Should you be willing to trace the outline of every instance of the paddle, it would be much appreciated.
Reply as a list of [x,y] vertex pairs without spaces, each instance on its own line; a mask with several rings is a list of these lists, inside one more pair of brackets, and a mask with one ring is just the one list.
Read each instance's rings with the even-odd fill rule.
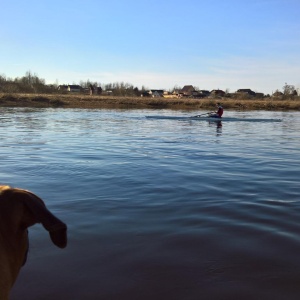
[[210,114],[213,112],[209,112],[207,113],[194,116],[190,117],[192,118],[199,117]]

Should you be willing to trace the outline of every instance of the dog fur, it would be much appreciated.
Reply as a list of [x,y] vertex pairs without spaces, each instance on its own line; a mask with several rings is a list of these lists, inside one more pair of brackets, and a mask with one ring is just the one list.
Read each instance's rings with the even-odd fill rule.
[[0,185],[0,300],[7,300],[11,289],[18,275],[21,268],[26,262],[27,254],[29,245],[27,228],[37,223],[41,223],[48,232],[53,243],[60,248],[66,247],[67,243],[67,226],[50,212],[46,207],[42,199],[30,192],[25,190]]

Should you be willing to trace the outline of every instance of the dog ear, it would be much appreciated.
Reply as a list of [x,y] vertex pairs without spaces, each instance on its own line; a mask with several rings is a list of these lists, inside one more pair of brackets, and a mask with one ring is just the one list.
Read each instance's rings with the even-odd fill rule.
[[41,223],[45,229],[49,232],[50,237],[53,243],[57,246],[61,248],[65,248],[67,244],[67,228],[66,224],[53,215],[47,208],[44,203],[43,200],[34,194],[26,190],[14,189],[15,193],[17,193],[18,197],[29,211],[34,217],[35,223]]

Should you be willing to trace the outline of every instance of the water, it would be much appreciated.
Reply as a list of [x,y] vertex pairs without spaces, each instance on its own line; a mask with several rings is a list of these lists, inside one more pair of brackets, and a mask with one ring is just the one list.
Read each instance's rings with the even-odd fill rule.
[[140,110],[101,110],[1,108],[0,115],[0,183],[31,190],[42,198],[53,213],[68,224],[69,244],[63,251],[54,246],[42,226],[36,225],[30,229],[30,250],[28,262],[22,270],[11,294],[11,300],[94,299],[144,299],[300,299],[300,204],[299,200],[300,156],[300,112],[226,112],[226,116],[280,118],[280,123],[223,122],[222,126],[214,123],[184,120],[147,120],[144,115],[192,115],[185,112]]

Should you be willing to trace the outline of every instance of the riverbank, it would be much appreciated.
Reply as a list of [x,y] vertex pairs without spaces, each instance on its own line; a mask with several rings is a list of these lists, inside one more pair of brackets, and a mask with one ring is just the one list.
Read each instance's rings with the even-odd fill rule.
[[54,107],[77,108],[121,108],[136,109],[151,108],[158,109],[162,108],[167,109],[193,110],[206,109],[215,109],[215,102],[221,102],[226,109],[251,110],[300,110],[300,100],[286,100],[270,98],[258,99],[233,99],[229,98],[213,99],[206,98],[202,99],[178,98],[169,99],[163,98],[122,97],[108,96],[72,95],[50,94],[0,94],[0,107]]

